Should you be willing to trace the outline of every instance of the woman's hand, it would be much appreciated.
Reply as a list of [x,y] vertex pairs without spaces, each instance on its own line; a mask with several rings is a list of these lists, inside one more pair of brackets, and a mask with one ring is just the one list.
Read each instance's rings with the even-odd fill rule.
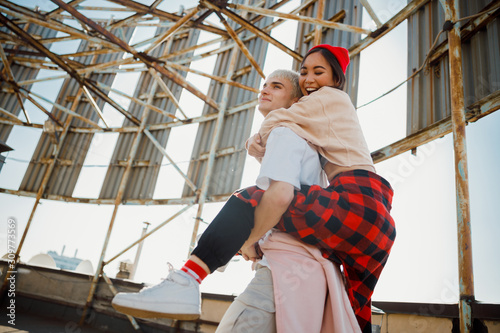
[[239,252],[246,261],[252,260],[250,261],[254,262],[262,258],[262,254],[258,252],[257,247],[259,246],[258,243],[254,243],[256,244],[248,245],[248,247],[245,243]]
[[266,150],[264,146],[261,143],[261,139],[260,134],[257,133],[248,139],[246,144],[247,150],[249,155],[255,158],[260,162],[264,156]]

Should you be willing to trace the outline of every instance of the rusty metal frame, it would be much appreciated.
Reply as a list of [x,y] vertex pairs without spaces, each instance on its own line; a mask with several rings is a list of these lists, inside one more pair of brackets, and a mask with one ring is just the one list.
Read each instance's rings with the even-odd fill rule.
[[444,6],[446,19],[455,23],[448,33],[449,56],[451,96],[451,116],[454,147],[456,192],[458,249],[459,285],[459,307],[460,329],[462,333],[472,332],[472,303],[475,302],[471,231],[468,167],[468,162],[466,144],[466,133],[464,92],[462,64],[462,44],[460,36],[460,30],[457,21],[459,17],[459,8],[457,0],[447,0]]
[[[316,45],[320,43],[323,29],[336,29],[368,35],[349,49],[353,57],[388,33],[426,4],[430,0],[413,0],[385,23],[381,22],[367,0],[360,1],[376,24],[377,30],[373,31],[336,22],[343,15],[339,12],[337,19],[324,20],[323,13],[326,0],[308,0],[288,14],[275,11],[289,0],[284,0],[267,9],[257,5],[252,6],[227,3],[213,0],[201,0],[199,6],[189,10],[186,15],[176,15],[158,9],[159,0],[148,6],[129,0],[107,0],[121,6],[115,11],[132,12],[130,16],[115,22],[91,19],[79,11],[84,10],[107,10],[108,7],[94,7],[78,6],[84,0],[74,0],[67,3],[61,0],[50,0],[60,7],[44,14],[4,0],[0,0],[0,22],[14,34],[0,33],[0,56],[5,69],[1,78],[10,84],[1,91],[16,94],[27,121],[23,121],[8,110],[0,108],[0,123],[42,129],[44,124],[31,123],[21,99],[28,99],[55,122],[55,128],[60,133],[59,144],[54,147],[54,158],[47,161],[48,167],[37,192],[1,189],[0,192],[37,198],[15,255],[18,262],[22,247],[41,198],[71,202],[107,204],[115,205],[102,249],[99,265],[96,271],[81,320],[83,322],[93,300],[95,289],[101,275],[112,289],[112,284],[102,268],[194,205],[199,205],[190,248],[193,247],[205,202],[226,201],[226,195],[206,197],[215,158],[225,152],[217,151],[216,146],[226,115],[238,112],[255,104],[255,100],[229,109],[226,98],[218,102],[212,100],[180,76],[176,71],[190,72],[220,82],[226,90],[231,86],[255,92],[256,88],[235,81],[234,68],[238,52],[242,52],[249,60],[253,68],[263,77],[262,69],[243,44],[254,38],[260,38],[275,46],[296,60],[301,62],[302,56],[270,36],[270,31],[286,19],[317,25],[311,37]],[[456,23],[448,33],[448,39],[433,50],[428,59],[431,64],[448,54],[450,61],[452,116],[372,153],[375,163],[391,158],[449,133],[453,133],[454,141],[457,199],[460,293],[460,332],[471,332],[473,316],[470,306],[474,301],[467,166],[467,154],[465,144],[465,126],[500,109],[500,91],[495,92],[470,106],[464,104],[461,58],[461,44],[500,14],[500,9],[496,7],[495,11],[473,18],[460,28]],[[45,189],[66,135],[72,133],[135,133],[133,147],[125,164],[126,170],[121,180],[118,195],[113,199],[89,199],[45,194]],[[145,135],[172,164],[196,194],[192,197],[148,200],[129,199],[124,203],[122,198],[141,135]],[[209,161],[202,185],[199,189],[180,169],[153,135],[154,131],[190,124],[215,121],[216,128],[209,151],[204,157]],[[183,209],[110,259],[104,260],[118,209],[123,204],[151,204],[186,205]],[[81,84],[74,105],[85,95],[104,122],[106,129],[67,108],[50,101],[24,88],[28,84],[72,77]],[[90,81],[85,77],[90,73],[116,73],[130,71],[149,71],[162,91],[147,95],[147,101],[129,96],[99,82]],[[173,53],[154,58],[147,53],[183,29],[200,29],[216,35],[216,39]],[[135,26],[148,25],[151,18],[145,15],[151,15],[153,19],[166,20],[169,28],[164,34],[130,46],[109,31],[120,26]],[[191,118],[186,117],[179,104],[161,78],[166,77],[192,93],[213,108],[213,112],[202,116]],[[230,69],[225,78],[191,69],[185,64],[212,55],[232,49]],[[47,78],[15,82],[9,66],[13,62],[29,67],[62,71],[67,73]],[[58,55],[48,50],[44,45],[60,41],[81,39],[100,46],[95,50],[78,53]],[[105,100],[135,125],[108,128],[91,92]],[[131,54],[129,58],[85,67],[70,58],[125,51]],[[20,23],[35,24],[63,32],[68,36],[42,40],[34,38],[19,27]],[[131,115],[105,93],[112,91],[146,107],[140,121]],[[183,120],[148,103],[156,96],[171,96],[171,102],[182,112]],[[455,23],[459,18],[457,0],[440,0],[448,20]],[[226,46],[178,61],[170,61],[175,57],[223,41],[230,42]],[[171,123],[145,124],[146,115],[152,110],[174,119]],[[69,116],[62,121],[44,109],[37,99],[49,103]],[[315,18],[297,15],[300,11],[317,2],[318,9]],[[204,18],[213,13],[218,15],[225,29],[204,23]],[[261,30],[254,25],[265,16],[279,17],[277,21]],[[82,31],[55,20],[68,17],[77,20],[82,24]],[[3,47],[3,43],[32,47],[32,51],[14,52]],[[72,118],[83,120],[91,127],[69,127]],[[222,15],[241,26],[233,31]],[[244,30],[250,31],[251,35],[240,39],[239,34]],[[32,55],[46,56],[49,60],[30,59]],[[147,43],[151,44],[143,53],[136,49]],[[63,15],[64,10],[71,15]]]

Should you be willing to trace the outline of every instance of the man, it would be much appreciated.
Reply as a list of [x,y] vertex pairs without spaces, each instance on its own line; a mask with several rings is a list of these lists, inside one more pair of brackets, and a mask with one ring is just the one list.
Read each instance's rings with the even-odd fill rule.
[[[242,294],[237,297],[226,312],[217,329],[217,333],[243,332],[247,331],[267,333],[276,332],[275,305],[272,276],[267,263],[264,258],[260,263],[257,263],[255,276]],[[258,108],[261,114],[265,117],[272,111],[281,108],[287,108],[298,100],[301,96],[297,73],[285,70],[277,70],[268,76],[260,93]],[[272,195],[262,199],[260,206],[266,210],[269,208],[284,207],[283,212],[290,203],[293,196],[293,186],[288,183],[279,181],[272,181],[267,190]],[[260,155],[259,162],[263,160],[265,149],[251,142],[258,142],[258,134],[246,142],[250,155]],[[273,171],[268,168],[272,162],[266,160],[259,175],[260,180],[268,173]],[[255,257],[249,258],[249,254],[245,252],[244,257],[255,261]],[[312,171],[320,176],[321,168]],[[282,147],[275,147],[283,151]],[[282,211],[278,208],[278,212]]]
[[[113,307],[120,312],[130,315],[143,318],[160,317],[170,317],[187,320],[196,319],[200,314],[200,307],[201,303],[199,285],[203,279],[217,268],[227,263],[237,251],[241,248],[245,258],[254,260],[258,258],[254,248],[254,243],[240,247],[247,238],[237,237],[245,234],[241,229],[241,224],[235,224],[234,220],[243,221],[247,232],[253,227],[254,215],[253,209],[249,211],[247,205],[239,200],[232,197],[203,234],[189,259],[181,270],[172,271],[166,279],[158,285],[145,289],[138,293],[120,293],[116,295],[112,302]],[[283,107],[289,107],[301,98],[301,92],[298,82],[298,74],[291,71],[279,70],[272,73],[266,81],[259,97],[259,110],[265,117],[270,111]],[[269,193],[255,211],[255,217],[269,214],[277,218],[285,212],[293,197],[294,186],[282,181],[273,181],[265,188]],[[317,184],[322,174],[317,154],[313,152],[318,166],[313,184]],[[246,212],[244,217],[240,216],[242,209]],[[216,247],[222,250],[215,252],[211,250]]]

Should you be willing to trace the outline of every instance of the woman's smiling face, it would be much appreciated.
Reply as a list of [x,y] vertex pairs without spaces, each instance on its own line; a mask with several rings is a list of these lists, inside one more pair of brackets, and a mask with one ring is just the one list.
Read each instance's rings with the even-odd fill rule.
[[335,86],[335,83],[332,69],[330,65],[320,52],[315,52],[310,54],[303,62],[300,71],[299,84],[303,94],[306,96],[324,86]]

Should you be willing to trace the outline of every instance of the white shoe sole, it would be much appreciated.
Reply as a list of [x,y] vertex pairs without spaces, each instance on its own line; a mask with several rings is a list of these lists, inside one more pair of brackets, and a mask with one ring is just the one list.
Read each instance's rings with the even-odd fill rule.
[[119,312],[133,317],[142,318],[166,318],[182,320],[194,320],[199,319],[200,315],[198,314],[183,314],[165,313],[146,310],[128,307],[115,304],[112,304],[113,308]]

